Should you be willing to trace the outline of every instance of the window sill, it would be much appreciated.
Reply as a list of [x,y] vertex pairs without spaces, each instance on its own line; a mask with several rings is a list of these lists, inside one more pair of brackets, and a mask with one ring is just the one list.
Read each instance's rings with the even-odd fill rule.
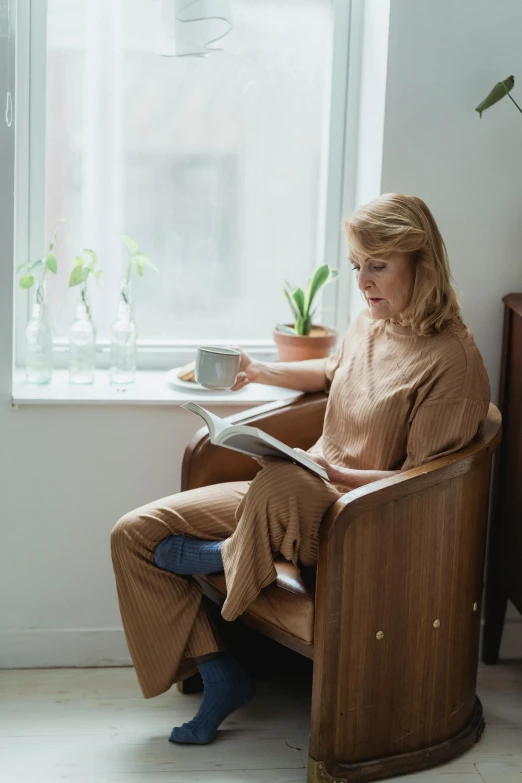
[[140,371],[136,373],[135,383],[128,386],[111,386],[106,372],[99,371],[94,383],[90,385],[81,385],[69,384],[67,370],[55,370],[51,384],[41,386],[25,383],[24,369],[15,369],[13,378],[12,407],[24,405],[71,404],[110,405],[114,404],[137,405],[169,405],[178,406],[189,400],[215,406],[234,406],[246,408],[277,400],[292,400],[300,396],[300,392],[283,388],[258,384],[250,384],[239,392],[218,392],[175,389],[167,383],[165,371]]

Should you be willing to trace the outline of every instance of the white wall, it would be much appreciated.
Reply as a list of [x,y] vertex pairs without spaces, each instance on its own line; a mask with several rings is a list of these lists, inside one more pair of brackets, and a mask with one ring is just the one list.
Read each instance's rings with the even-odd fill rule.
[[[177,490],[183,449],[193,430],[183,413],[174,408],[32,407],[12,411],[9,407],[12,278],[9,263],[0,263],[0,488],[1,492],[0,599],[0,665],[51,665],[116,663],[128,660],[121,630],[109,555],[109,534],[114,521],[127,509]],[[382,191],[397,190],[421,195],[432,208],[447,241],[456,279],[463,291],[465,316],[485,357],[495,393],[497,388],[502,315],[501,296],[511,290],[522,290],[522,119],[505,100],[479,120],[473,109],[498,79],[522,72],[522,49],[518,43],[522,26],[522,5],[516,0],[493,4],[487,0],[391,0],[390,34],[383,151]],[[0,245],[10,259],[7,228],[11,219],[8,197],[0,191]],[[1,119],[0,134],[7,132]],[[4,93],[0,71],[0,95]]]
[[[522,76],[522,52],[520,33],[522,26],[522,4],[517,0],[503,0],[499,3],[486,0],[391,0],[382,180],[382,192],[396,191],[420,195],[432,210],[447,243],[453,274],[462,293],[464,316],[486,361],[495,398],[498,390],[503,295],[522,288],[522,117],[507,98],[484,114],[481,121],[474,109],[496,82],[512,74]],[[522,82],[518,82],[513,97],[522,98]]]
[[[109,535],[114,522],[127,510],[178,491],[183,449],[198,426],[180,408],[158,407],[32,406],[9,410],[4,389],[0,411],[1,450],[0,454],[2,543],[0,549],[0,666],[35,665],[83,665],[129,661],[121,629],[109,552]],[[229,415],[233,410],[220,408],[219,415]]]

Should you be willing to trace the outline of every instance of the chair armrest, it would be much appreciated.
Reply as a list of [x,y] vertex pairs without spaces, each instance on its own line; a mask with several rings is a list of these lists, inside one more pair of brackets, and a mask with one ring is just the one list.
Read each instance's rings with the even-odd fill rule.
[[467,447],[444,457],[432,461],[426,464],[378,481],[370,483],[343,495],[330,509],[321,527],[322,538],[329,536],[336,520],[342,516],[344,525],[350,517],[356,517],[365,510],[388,505],[408,495],[412,495],[466,473],[470,471],[475,461],[484,456],[492,456],[500,443],[501,437],[501,414],[494,405],[490,404],[487,418],[481,431]]
[[[246,410],[228,418],[231,423],[253,425],[290,446],[307,449],[315,443],[322,433],[327,396],[321,392],[316,394],[304,394],[291,402],[278,401]],[[182,467],[181,491],[212,484],[230,481],[251,480],[260,468],[259,464],[249,456],[210,444],[207,428],[203,426],[195,435],[185,450]]]

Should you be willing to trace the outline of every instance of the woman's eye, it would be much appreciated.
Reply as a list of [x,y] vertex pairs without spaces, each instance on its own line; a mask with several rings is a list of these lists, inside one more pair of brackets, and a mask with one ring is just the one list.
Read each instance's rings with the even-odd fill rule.
[[356,272],[360,271],[360,269],[361,268],[353,266],[351,271]]
[[379,271],[381,271],[385,269],[386,268],[383,264],[382,266],[374,266],[374,270]]

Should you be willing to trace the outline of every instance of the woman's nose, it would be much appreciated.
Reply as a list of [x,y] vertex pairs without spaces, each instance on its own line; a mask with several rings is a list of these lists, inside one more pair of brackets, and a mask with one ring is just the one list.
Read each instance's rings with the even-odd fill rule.
[[358,287],[363,293],[371,284],[368,273],[360,269],[358,276]]

